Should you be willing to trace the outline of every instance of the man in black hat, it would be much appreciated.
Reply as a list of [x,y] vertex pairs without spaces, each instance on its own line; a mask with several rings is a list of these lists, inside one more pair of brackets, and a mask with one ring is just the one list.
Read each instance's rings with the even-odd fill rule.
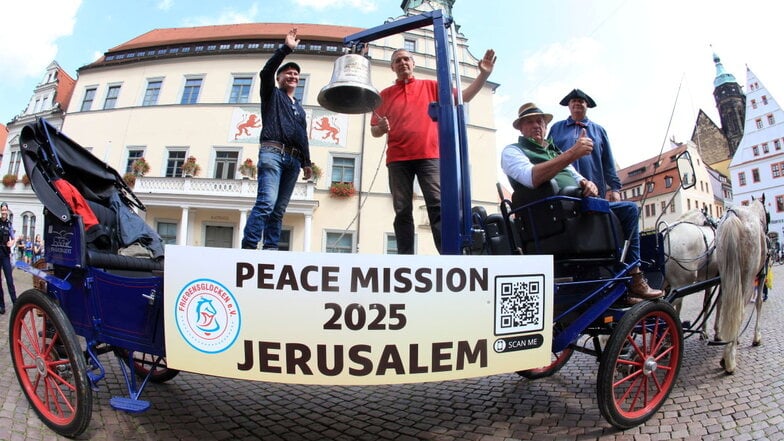
[[580,174],[596,184],[599,192],[599,196],[610,201],[621,201],[620,195],[621,183],[616,172],[614,159],[607,134],[603,127],[588,119],[586,115],[588,108],[593,108],[597,105],[594,100],[580,89],[574,89],[561,100],[560,104],[569,108],[570,115],[567,119],[554,123],[548,136],[557,147],[565,151],[569,149],[579,137],[583,129],[594,144],[592,153],[577,160],[573,164]]
[[[11,253],[16,251],[14,249],[15,240],[14,235],[14,230],[9,218],[9,208],[5,201],[0,204],[0,267],[5,276],[10,298],[13,304],[16,300],[16,292],[12,274],[13,268],[11,264]],[[2,283],[0,280],[0,314],[5,314],[5,302],[2,287]]]
[[[585,128],[581,129],[576,140],[563,153],[545,137],[547,125],[552,119],[552,115],[544,112],[533,103],[526,103],[519,108],[517,118],[513,122],[513,127],[521,132],[518,142],[505,147],[502,152],[501,166],[516,192],[523,187],[534,189],[554,179],[560,188],[575,186],[581,187],[583,197],[598,196],[597,186],[591,180],[577,172],[571,164],[580,158],[590,156],[596,145],[588,136]],[[645,299],[654,299],[663,296],[662,290],[653,289],[649,286],[639,266],[640,254],[640,243],[638,218],[639,210],[636,204],[630,201],[610,202],[609,207],[619,220],[625,236],[630,242],[626,261],[631,263],[638,262],[629,272],[631,280],[627,302],[633,304]]]
[[242,249],[256,249],[263,236],[262,249],[277,250],[280,237],[282,220],[302,168],[305,179],[310,179],[312,172],[304,107],[294,96],[299,80],[300,68],[295,62],[287,62],[281,66],[283,59],[295,49],[300,41],[297,37],[297,29],[293,28],[285,37],[284,44],[275,51],[260,72],[261,113],[262,127],[258,160],[258,188],[256,202],[248,217],[242,240]]

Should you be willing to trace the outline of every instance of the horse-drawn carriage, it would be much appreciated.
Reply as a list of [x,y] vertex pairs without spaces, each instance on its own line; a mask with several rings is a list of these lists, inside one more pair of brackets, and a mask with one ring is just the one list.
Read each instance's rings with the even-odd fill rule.
[[[149,383],[170,381],[179,372],[167,365],[168,338],[164,338],[164,275],[159,237],[134,212],[145,208],[117,172],[41,119],[34,125],[25,127],[20,137],[24,164],[34,191],[45,207],[45,253],[50,272],[23,267],[46,281],[46,290],[32,289],[20,294],[11,315],[9,336],[11,353],[17,378],[32,407],[48,427],[65,436],[77,436],[88,427],[92,410],[92,392],[106,374],[100,355],[112,352],[119,361],[128,389],[128,396],[112,398],[112,407],[131,412],[145,411],[150,404],[139,397]],[[486,215],[480,210],[469,211],[467,237],[475,238],[473,244],[445,247],[448,251],[459,247],[462,254],[507,255],[512,262],[516,254],[553,256],[552,286],[545,290],[554,296],[550,334],[552,358],[532,368],[520,368],[519,375],[531,379],[549,376],[558,371],[577,350],[599,358],[597,392],[601,412],[612,425],[624,429],[648,421],[666,400],[677,379],[683,354],[683,330],[680,320],[667,300],[645,301],[630,306],[623,301],[630,282],[629,270],[640,263],[653,282],[664,280],[665,257],[661,233],[643,235],[641,262],[624,263],[625,247],[618,224],[605,201],[563,194],[549,188],[512,208],[512,202],[501,197],[500,213]],[[406,18],[400,27],[385,25],[379,32],[356,35],[357,42],[400,30],[434,23],[437,41],[444,42],[445,21],[439,10],[420,18]],[[454,122],[451,107],[439,119],[439,126]],[[397,310],[397,325],[402,326],[406,318]],[[705,287],[678,290],[680,296]],[[452,106],[451,89],[443,101]],[[693,176],[690,160],[684,158],[690,169],[683,174]],[[446,209],[445,219],[466,217],[450,214]],[[467,356],[487,356],[478,350]],[[466,209],[464,201],[453,205]]]
[[[85,430],[91,417],[92,391],[106,373],[99,355],[115,353],[124,372],[129,396],[111,398],[112,407],[133,412],[144,411],[150,404],[139,398],[147,383],[167,381],[178,373],[166,366],[163,316],[163,264],[152,251],[144,257],[122,255],[120,249],[135,242],[150,248],[156,234],[142,229],[129,236],[127,226],[136,224],[130,207],[144,208],[117,173],[43,120],[23,130],[24,161],[35,191],[45,206],[46,259],[52,270],[48,273],[25,267],[47,281],[45,292],[34,288],[20,295],[10,319],[11,354],[19,382],[34,409],[45,423],[62,435],[75,436]],[[476,233],[487,238],[483,245],[493,253],[510,252],[522,248],[529,252],[555,253],[555,309],[553,343],[554,362],[549,366],[519,372],[528,379],[551,375],[565,363],[575,349],[590,352],[601,359],[597,387],[602,412],[616,427],[632,427],[648,419],[663,403],[676,381],[682,355],[682,327],[671,306],[664,301],[644,302],[629,308],[620,301],[627,290],[629,265],[619,264],[620,248],[616,229],[601,202],[556,195],[532,203],[523,210],[533,211],[544,204],[561,226],[550,227],[550,233],[527,233],[540,225],[535,222],[520,228],[519,238],[506,232],[525,222],[519,212],[506,212],[507,200],[502,207],[503,214],[476,217]],[[542,247],[565,242],[557,234],[571,235],[587,225],[594,230],[582,234],[606,235],[576,252]],[[658,271],[663,261],[661,256],[646,255],[649,271]],[[588,336],[596,342],[592,351],[576,344],[580,336]],[[652,252],[656,254],[656,236],[644,238],[653,244]],[[598,342],[601,336],[610,337],[604,348]]]

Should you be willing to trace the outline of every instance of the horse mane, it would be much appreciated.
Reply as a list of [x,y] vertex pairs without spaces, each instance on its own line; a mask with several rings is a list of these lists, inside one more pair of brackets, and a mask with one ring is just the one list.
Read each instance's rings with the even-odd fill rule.
[[683,222],[692,223],[697,225],[701,225],[705,224],[706,220],[707,220],[705,214],[699,209],[693,209],[686,212],[677,219],[677,222]]

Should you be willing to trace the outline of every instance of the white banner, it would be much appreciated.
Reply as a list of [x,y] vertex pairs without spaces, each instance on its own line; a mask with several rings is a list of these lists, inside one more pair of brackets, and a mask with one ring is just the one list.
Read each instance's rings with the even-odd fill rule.
[[193,372],[242,379],[304,384],[366,385],[436,381],[491,375],[544,366],[551,362],[553,289],[552,262],[551,256],[409,256],[283,252],[175,246],[167,246],[165,265],[165,328],[168,367]]

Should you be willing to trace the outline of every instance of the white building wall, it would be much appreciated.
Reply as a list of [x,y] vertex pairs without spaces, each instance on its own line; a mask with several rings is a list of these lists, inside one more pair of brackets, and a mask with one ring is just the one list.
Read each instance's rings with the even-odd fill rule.
[[[752,71],[747,69],[746,100],[746,119],[743,137],[729,167],[734,197],[733,204],[745,204],[753,198],[758,198],[765,194],[766,206],[771,218],[769,230],[778,233],[784,233],[784,113],[774,98]],[[759,180],[754,182],[755,169],[759,176]]]

